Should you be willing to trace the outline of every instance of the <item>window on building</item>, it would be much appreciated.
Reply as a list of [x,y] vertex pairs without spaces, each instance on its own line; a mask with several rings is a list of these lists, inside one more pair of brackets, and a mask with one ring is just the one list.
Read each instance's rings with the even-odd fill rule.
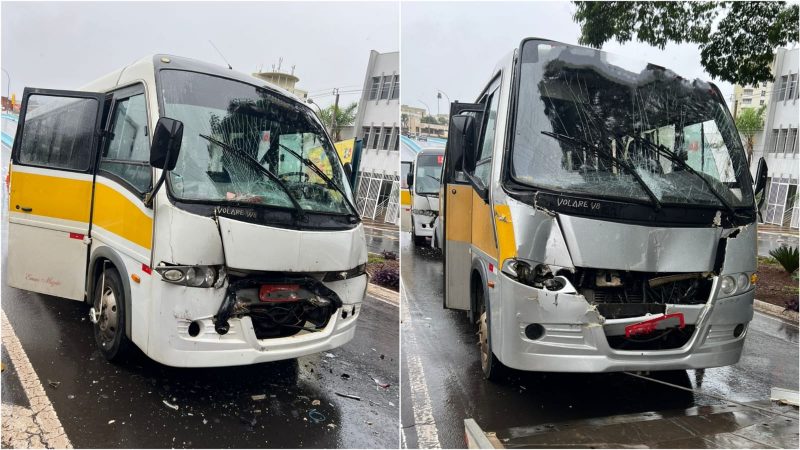
[[798,128],[790,128],[788,133],[787,142],[786,153],[790,153],[795,154],[798,150]]
[[797,74],[791,74],[789,79],[787,96],[786,97],[787,100],[791,100],[795,98],[797,81]]
[[742,104],[745,105],[753,104],[752,103],[752,99],[750,98],[743,98],[742,100]]
[[392,130],[393,129],[388,127],[383,129],[383,138],[382,149],[387,150],[389,149],[389,145],[391,141]]
[[780,84],[778,94],[778,98],[781,102],[782,101],[786,99],[787,88],[788,82],[788,76],[782,76],[780,82]]
[[764,105],[765,103],[765,99],[764,101],[763,99],[759,101],[759,105]]
[[400,140],[400,135],[399,128],[395,134],[395,139],[394,143],[393,150],[399,150]]
[[764,90],[762,90],[760,94],[762,96],[760,97],[765,97],[766,95],[766,91]]
[[743,95],[748,96],[752,96],[753,94],[753,89],[749,88],[743,90]]
[[364,149],[368,148],[370,136],[370,127],[363,127],[362,148]]
[[392,76],[383,76],[382,85],[380,93],[380,99],[385,100],[389,98],[392,82]]
[[138,94],[116,102],[113,114],[112,137],[102,158],[99,170],[120,179],[134,188],[141,194],[150,190],[152,172],[149,162],[149,141],[147,135],[147,117],[144,94]]
[[372,77],[372,81],[370,89],[369,99],[374,100],[378,98],[381,77]]
[[785,148],[786,141],[787,135],[787,129],[780,129],[779,132],[778,136],[776,149],[776,153],[783,153]]
[[372,143],[371,148],[375,149],[379,149],[381,129],[380,127],[374,127]]
[[400,85],[399,80],[399,73],[398,75],[394,75],[393,80],[393,85],[392,89],[391,96],[390,98],[394,100],[399,98]]
[[770,153],[771,152],[773,153],[777,151],[776,150],[778,142],[779,129],[773,129],[771,135],[768,148]]

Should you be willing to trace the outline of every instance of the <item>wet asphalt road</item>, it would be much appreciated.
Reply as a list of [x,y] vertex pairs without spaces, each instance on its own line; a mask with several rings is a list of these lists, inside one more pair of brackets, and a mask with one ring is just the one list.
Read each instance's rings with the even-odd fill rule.
[[394,252],[396,255],[399,251],[399,233],[398,226],[393,224],[376,222],[365,220],[364,223],[365,234],[368,251],[374,253],[380,253],[384,251]]
[[[439,444],[445,448],[464,446],[464,419],[472,417],[486,431],[494,431],[503,438],[503,430],[564,421],[645,412],[687,408],[692,406],[722,404],[719,400],[634,378],[625,374],[571,374],[511,372],[504,382],[495,384],[482,379],[475,329],[468,321],[465,312],[442,309],[442,261],[431,249],[416,250],[409,243],[409,233],[401,233],[402,280],[407,294],[402,315],[402,400],[401,421],[404,447],[415,448],[420,440],[417,431],[431,424],[415,422],[411,391],[420,392],[424,387],[409,384],[409,356],[406,352],[406,345],[412,333],[424,371],[425,387],[428,393]],[[798,327],[757,313],[748,333],[743,356],[737,365],[714,369],[653,373],[654,377],[741,402],[768,399],[771,386],[798,390]]]
[[[398,448],[398,307],[371,297],[365,299],[354,339],[344,346],[330,352],[330,356],[318,354],[288,361],[240,367],[205,369],[175,369],[153,362],[139,351],[127,362],[117,365],[106,362],[97,350],[86,306],[82,303],[14,289],[2,284],[2,308],[12,325],[74,448],[168,448],[173,447],[226,448],[301,447]],[[2,402],[27,406],[24,392],[3,348]],[[2,262],[5,269],[6,255],[7,218],[2,218]],[[336,392],[358,395],[361,401],[336,396]],[[3,146],[3,169],[7,166],[8,150]],[[7,210],[7,193],[3,192],[2,212]],[[391,385],[385,389],[377,386],[374,379]],[[252,400],[252,395],[266,394],[265,400]],[[49,381],[60,382],[57,388],[49,387]],[[165,401],[179,408],[175,410],[165,405]]]

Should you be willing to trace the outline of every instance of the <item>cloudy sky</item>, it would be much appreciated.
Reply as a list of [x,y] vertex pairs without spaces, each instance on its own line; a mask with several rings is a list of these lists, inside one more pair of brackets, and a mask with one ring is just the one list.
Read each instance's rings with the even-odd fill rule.
[[[580,34],[579,26],[571,19],[575,8],[570,2],[544,1],[517,3],[403,3],[401,7],[401,72],[403,77],[401,99],[403,104],[424,108],[426,103],[433,115],[437,110],[437,89],[441,90],[453,101],[472,102],[486,83],[496,63],[519,44],[524,37],[540,37],[576,45]],[[701,67],[699,49],[694,45],[669,45],[663,50],[635,42],[622,45],[612,42],[605,45],[604,50],[667,67],[687,78],[712,79]],[[715,80],[727,102],[733,92],[732,84]],[[438,107],[443,114],[448,111],[448,103],[444,95]]]
[[[0,64],[11,76],[11,89],[19,96],[25,86],[48,88],[75,89],[148,54],[166,53],[195,58],[223,65],[223,61],[208,41],[212,40],[236,71],[252,73],[262,66],[267,71],[283,56],[283,69],[288,72],[293,64],[300,79],[298,86],[311,94],[329,92],[334,86],[354,91],[362,88],[370,50],[389,52],[399,50],[399,3],[199,3],[188,2],[166,3],[28,3],[2,1],[2,50]],[[342,102],[357,101],[359,93],[342,95]],[[332,102],[333,96],[327,95],[314,98],[323,105]],[[6,93],[8,77],[2,73],[2,94]]]

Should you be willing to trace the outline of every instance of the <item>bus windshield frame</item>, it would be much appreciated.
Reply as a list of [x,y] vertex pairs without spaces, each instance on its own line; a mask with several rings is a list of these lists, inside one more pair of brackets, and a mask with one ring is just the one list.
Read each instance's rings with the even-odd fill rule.
[[747,222],[755,220],[752,182],[746,156],[728,108],[715,85],[699,80],[688,80],[665,68],[624,58],[597,50],[538,39],[523,40],[518,56],[510,133],[511,141],[504,168],[504,187],[520,190],[539,190],[550,193],[629,204],[681,209],[696,208],[728,211],[744,217]]
[[[158,78],[158,94],[163,116],[183,121],[184,129],[181,151],[175,169],[168,174],[166,183],[171,197],[184,203],[245,206],[292,211],[299,205],[303,213],[358,217],[352,209],[353,195],[338,155],[326,132],[306,105],[266,87],[212,74],[179,69],[161,69]],[[312,165],[321,170],[327,177],[321,177]],[[276,175],[282,183],[270,176],[266,171]],[[257,162],[262,168],[252,166]]]

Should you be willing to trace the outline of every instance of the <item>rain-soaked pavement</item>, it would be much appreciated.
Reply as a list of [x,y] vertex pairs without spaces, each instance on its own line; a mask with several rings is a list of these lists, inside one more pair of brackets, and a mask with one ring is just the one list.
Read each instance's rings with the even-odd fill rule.
[[[482,379],[475,329],[468,321],[465,313],[442,309],[442,259],[432,250],[411,248],[408,233],[401,233],[402,279],[406,293],[401,316],[403,347],[402,354],[401,421],[403,446],[413,448],[422,443],[438,442],[444,448],[464,446],[464,418],[473,418],[486,431],[496,431],[499,437],[508,437],[510,432],[539,425],[584,419],[682,409],[708,405],[717,406],[727,403],[714,398],[661,385],[624,374],[572,374],[511,372],[505,381],[496,384]],[[771,386],[798,390],[798,326],[757,313],[749,329],[741,361],[733,366],[711,369],[652,373],[653,377],[739,402],[768,400]],[[415,356],[407,352],[409,340],[414,340]]]
[[[348,447],[353,448],[398,447],[398,347],[397,308],[374,298],[366,298],[354,340],[338,349],[289,361],[238,367],[206,369],[177,369],[155,363],[139,352],[128,361],[117,365],[106,362],[96,349],[86,306],[80,303],[2,286],[2,306],[58,415],[74,447],[125,448],[186,447],[214,448],[303,447]],[[3,351],[2,402],[24,406],[27,401],[8,358]],[[336,392],[359,396],[361,401],[337,396]],[[387,388],[378,387],[374,379],[391,385]],[[252,398],[263,393],[263,401]]]
[[368,251],[374,253],[380,253],[387,251],[397,254],[399,250],[399,232],[398,225],[387,223],[364,220],[365,237],[366,237]]

